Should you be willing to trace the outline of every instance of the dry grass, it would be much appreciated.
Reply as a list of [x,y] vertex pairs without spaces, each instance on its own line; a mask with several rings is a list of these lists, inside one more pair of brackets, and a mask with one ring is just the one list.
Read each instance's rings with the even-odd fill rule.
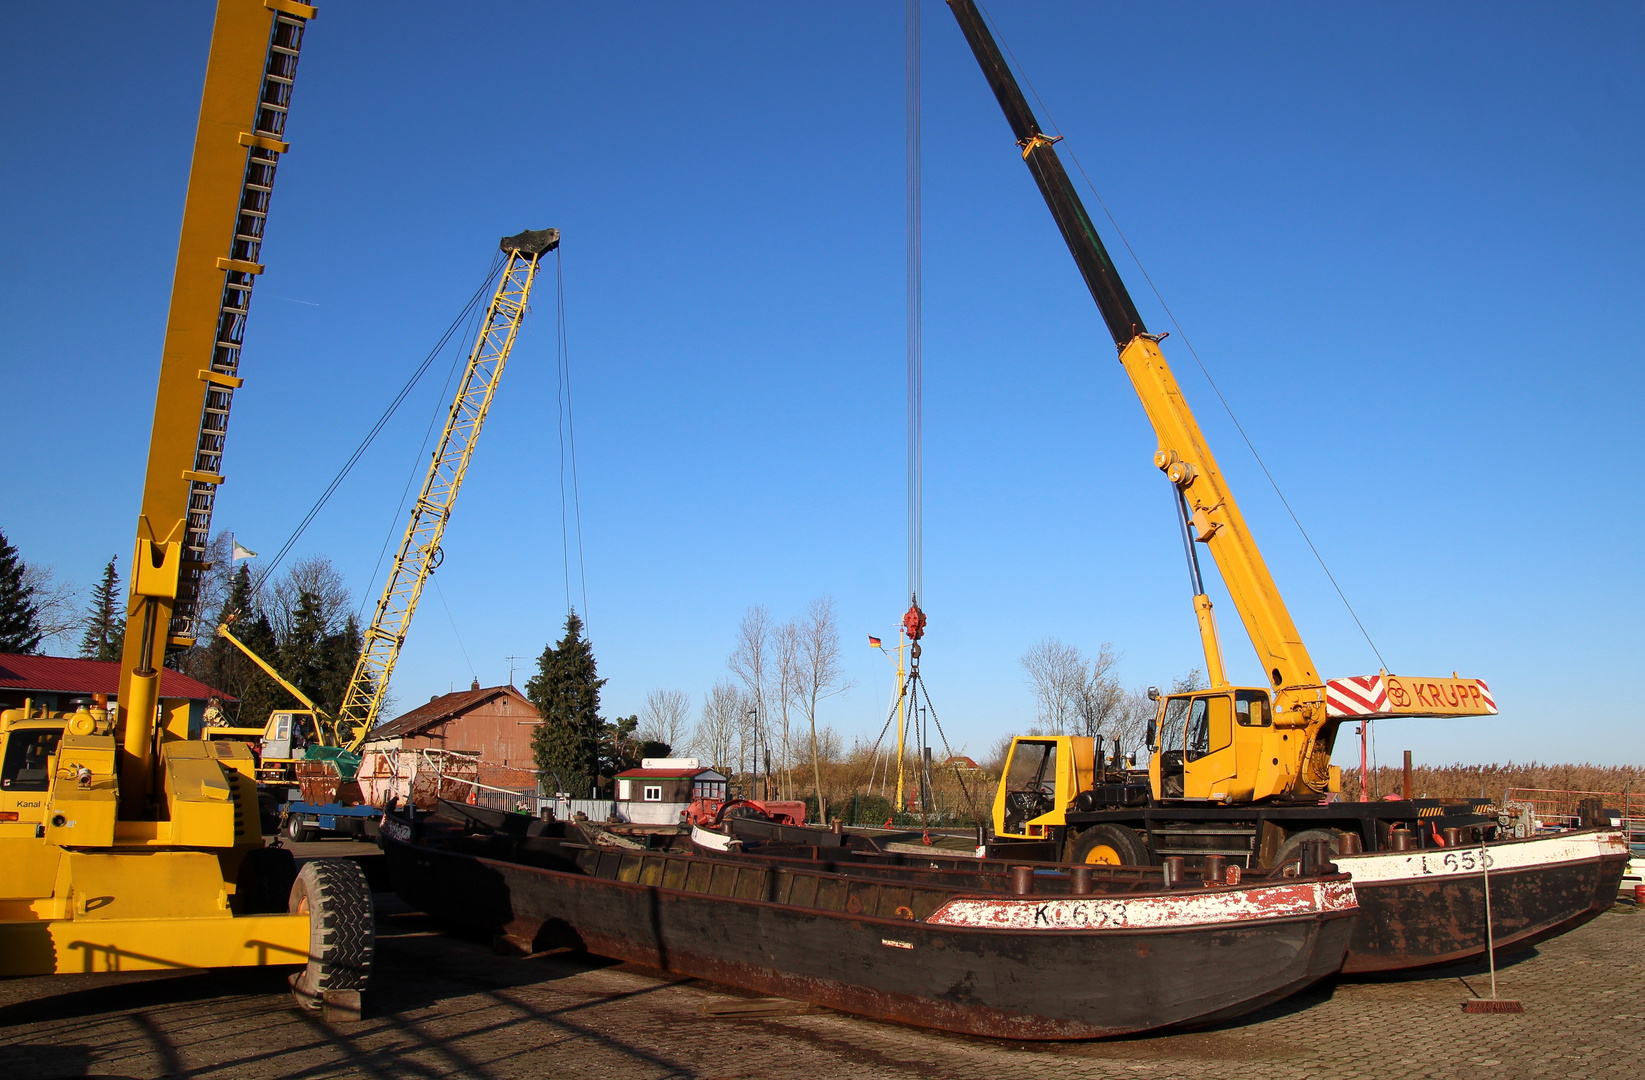
[[[1417,797],[1438,798],[1488,798],[1500,803],[1507,788],[1537,788],[1621,793],[1626,788],[1645,796],[1645,768],[1624,766],[1598,766],[1590,764],[1545,764],[1533,762],[1521,764],[1504,764],[1479,765],[1415,766],[1412,771],[1412,786]],[[1398,792],[1402,782],[1402,767],[1384,766],[1371,772],[1371,795],[1379,797]],[[1359,770],[1344,768],[1342,780],[1344,799],[1357,799],[1360,791]]]

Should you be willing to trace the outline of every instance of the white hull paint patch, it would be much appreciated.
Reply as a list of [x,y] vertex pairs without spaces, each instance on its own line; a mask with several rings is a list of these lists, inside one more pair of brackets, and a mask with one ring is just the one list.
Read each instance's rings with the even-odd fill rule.
[[719,851],[730,851],[730,845],[737,842],[730,835],[712,832],[693,824],[691,835],[692,842],[704,848]]
[[1201,926],[1357,910],[1357,902],[1351,881],[1325,881],[1272,885],[1194,890],[1159,895],[1112,897],[957,898],[944,905],[925,920],[929,924],[1012,930],[1064,930],[1143,929]]
[[[1451,877],[1476,877],[1482,874],[1482,855],[1479,845],[1453,848],[1434,848],[1408,852],[1386,852],[1335,856],[1332,860],[1360,886]],[[1515,872],[1627,854],[1627,845],[1619,831],[1597,831],[1491,843],[1485,847],[1484,868],[1494,873]]]

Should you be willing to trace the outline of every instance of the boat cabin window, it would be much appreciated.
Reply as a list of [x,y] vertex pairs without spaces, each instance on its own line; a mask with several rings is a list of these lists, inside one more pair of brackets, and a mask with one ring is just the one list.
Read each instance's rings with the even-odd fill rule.
[[1240,690],[1235,693],[1235,710],[1237,722],[1242,726],[1251,726],[1268,727],[1273,725],[1270,700],[1265,692],[1260,691]]
[[46,791],[50,786],[48,759],[55,753],[62,734],[62,728],[36,729],[13,729],[7,744],[3,764],[0,764],[0,788],[9,791]]
[[662,790],[661,786],[646,785],[643,794],[644,796],[643,801],[662,801]]

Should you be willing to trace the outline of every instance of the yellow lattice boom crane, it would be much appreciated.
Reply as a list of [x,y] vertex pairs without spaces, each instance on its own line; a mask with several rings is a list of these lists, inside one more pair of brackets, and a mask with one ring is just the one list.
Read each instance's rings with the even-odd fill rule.
[[181,228],[132,567],[117,705],[55,714],[28,704],[0,715],[0,975],[248,965],[307,965],[295,985],[304,1001],[318,1008],[356,1011],[372,958],[370,893],[358,868],[347,861],[316,860],[297,875],[289,852],[265,848],[259,831],[253,757],[244,743],[204,741],[191,731],[189,701],[165,697],[164,656],[193,644],[216,490],[224,483],[223,454],[232,400],[242,384],[240,356],[276,170],[288,147],[285,121],[311,6],[291,0],[218,0]]
[[[304,705],[302,710],[278,710],[263,729],[235,729],[238,733],[262,735],[274,729],[277,717],[288,713],[310,716],[318,739],[307,751],[307,759],[326,761],[337,780],[354,780],[359,764],[358,750],[378,721],[386,690],[427,580],[442,561],[441,542],[503,372],[528,309],[530,295],[543,257],[559,246],[559,231],[547,229],[526,231],[499,241],[505,260],[445,422],[369,627],[340,708],[329,716],[223,624],[216,634],[236,647]],[[297,818],[330,819],[336,815],[296,810]]]
[[542,257],[559,246],[558,229],[526,231],[499,243],[507,259],[470,354],[465,371],[401,541],[334,724],[336,744],[355,753],[377,723],[386,691],[425,585],[442,558],[441,541],[503,371],[528,308],[529,297]]

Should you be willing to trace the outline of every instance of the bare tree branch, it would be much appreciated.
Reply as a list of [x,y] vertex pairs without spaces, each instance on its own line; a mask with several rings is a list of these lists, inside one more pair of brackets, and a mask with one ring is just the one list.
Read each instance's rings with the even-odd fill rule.
[[640,714],[640,722],[636,734],[641,741],[652,741],[667,744],[673,752],[683,749],[689,733],[690,696],[684,691],[659,689],[649,691]]
[[66,653],[75,648],[74,632],[82,627],[84,621],[79,611],[80,589],[70,582],[57,579],[53,566],[41,564],[26,564],[23,575],[23,582],[36,609],[36,624],[42,636],[37,651]]
[[748,699],[739,688],[729,681],[721,681],[712,688],[704,701],[700,718],[690,744],[696,754],[706,759],[710,765],[729,776],[733,771],[733,760],[739,749],[739,735],[744,726]]

